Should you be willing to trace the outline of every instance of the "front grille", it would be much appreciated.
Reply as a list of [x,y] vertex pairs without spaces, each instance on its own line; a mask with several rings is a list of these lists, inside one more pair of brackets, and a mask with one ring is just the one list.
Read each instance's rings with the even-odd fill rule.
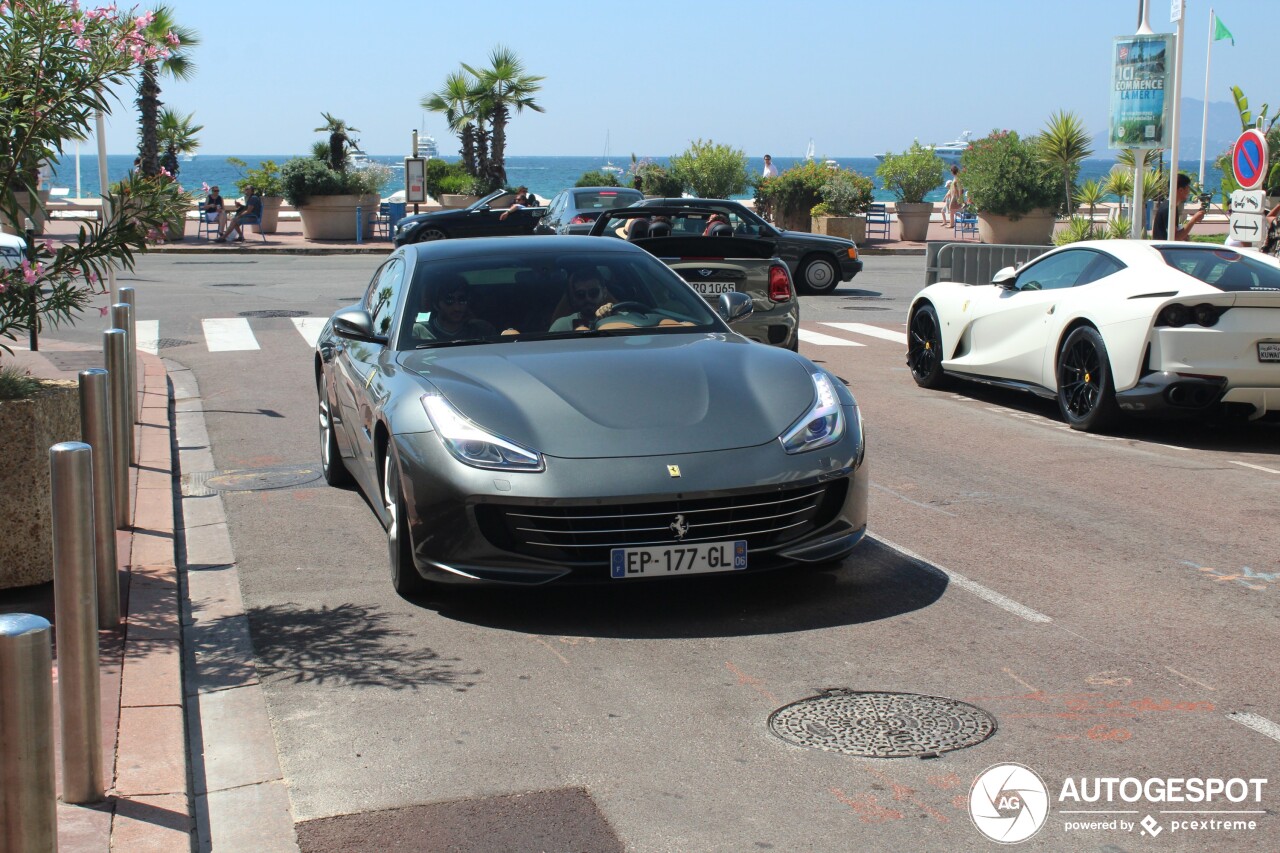
[[[496,547],[519,554],[576,566],[608,565],[611,549],[671,545],[678,543],[747,540],[749,552],[771,549],[795,540],[830,522],[842,506],[848,482],[842,480],[831,483],[748,492],[712,498],[598,505],[529,505],[487,504],[476,507],[477,522],[482,533]],[[689,531],[678,541],[673,530],[677,516],[682,516]]]

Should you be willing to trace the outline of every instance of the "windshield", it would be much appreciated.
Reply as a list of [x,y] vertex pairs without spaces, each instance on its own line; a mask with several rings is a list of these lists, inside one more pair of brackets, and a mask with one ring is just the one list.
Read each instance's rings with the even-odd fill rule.
[[646,254],[586,251],[560,254],[511,251],[497,255],[468,257],[418,264],[407,295],[398,339],[398,349],[560,338],[588,334],[678,333],[724,331],[724,326],[704,300],[660,261]]
[[1202,249],[1162,246],[1156,247],[1168,265],[1206,284],[1227,292],[1259,292],[1280,290],[1280,268],[1262,259],[1229,249]]
[[643,195],[635,190],[620,188],[615,190],[578,190],[573,193],[574,202],[573,207],[579,211],[588,211],[624,207],[642,199]]

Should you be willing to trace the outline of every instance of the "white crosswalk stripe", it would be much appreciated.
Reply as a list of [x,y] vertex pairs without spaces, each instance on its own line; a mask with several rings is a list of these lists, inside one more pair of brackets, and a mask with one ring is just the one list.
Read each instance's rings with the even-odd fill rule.
[[867,324],[840,322],[825,322],[821,325],[896,342],[904,345],[908,342],[906,333]]
[[159,334],[159,321],[143,321],[139,320],[135,322],[138,349],[153,355],[158,354]]
[[298,331],[307,342],[309,346],[313,348],[317,345],[320,334],[327,320],[325,317],[299,317],[297,318],[292,318],[294,324]]
[[202,325],[209,352],[255,350],[260,350],[259,345],[246,318],[225,318],[223,319],[202,319]]
[[799,339],[805,343],[822,346],[838,346],[861,347],[866,345],[864,344],[843,338],[837,337],[816,332],[801,328],[798,332]]

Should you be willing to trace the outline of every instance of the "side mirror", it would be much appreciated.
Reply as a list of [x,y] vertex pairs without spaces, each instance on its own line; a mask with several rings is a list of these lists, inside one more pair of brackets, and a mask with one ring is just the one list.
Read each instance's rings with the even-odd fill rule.
[[750,315],[754,309],[752,298],[748,294],[736,292],[720,294],[717,310],[719,314],[727,323],[732,324]]
[[342,337],[362,341],[384,343],[386,339],[374,334],[371,315],[360,307],[351,307],[337,312],[333,317],[333,327],[334,333]]
[[992,283],[1006,290],[1011,290],[1015,288],[1017,271],[1015,267],[1011,266],[1000,269],[992,278]]

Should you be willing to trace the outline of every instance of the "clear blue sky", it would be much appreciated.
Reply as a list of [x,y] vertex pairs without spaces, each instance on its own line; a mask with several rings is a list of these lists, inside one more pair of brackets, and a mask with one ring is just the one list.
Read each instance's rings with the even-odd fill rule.
[[[230,0],[167,0],[179,21],[200,33],[196,75],[189,81],[162,80],[162,101],[178,110],[195,112],[204,154],[301,154],[309,152],[324,110],[359,128],[362,148],[372,154],[406,154],[412,129],[424,124],[447,156],[458,148],[437,114],[423,113],[418,104],[463,62],[482,65],[494,44],[508,45],[522,57],[529,72],[546,76],[537,99],[547,113],[524,112],[509,128],[510,155],[600,155],[609,131],[612,159],[677,153],[696,137],[731,144],[751,155],[801,156],[812,137],[819,156],[864,156],[921,142],[946,142],[968,128],[980,136],[997,127],[1034,132],[1055,109],[1074,110],[1094,133],[1106,128],[1112,39],[1136,30],[1138,0],[888,0],[884,2],[694,2],[502,2]],[[1268,99],[1280,109],[1272,52],[1280,39],[1276,0],[1216,0],[1214,7],[1237,40],[1214,43],[1210,101],[1229,101],[1228,85],[1240,84],[1255,107]],[[1183,96],[1203,98],[1209,6],[1204,0],[1185,0],[1187,19],[1183,74]],[[137,113],[127,92],[106,132],[110,154],[135,151]],[[1170,33],[1170,0],[1153,0],[1150,15],[1153,30]]]

